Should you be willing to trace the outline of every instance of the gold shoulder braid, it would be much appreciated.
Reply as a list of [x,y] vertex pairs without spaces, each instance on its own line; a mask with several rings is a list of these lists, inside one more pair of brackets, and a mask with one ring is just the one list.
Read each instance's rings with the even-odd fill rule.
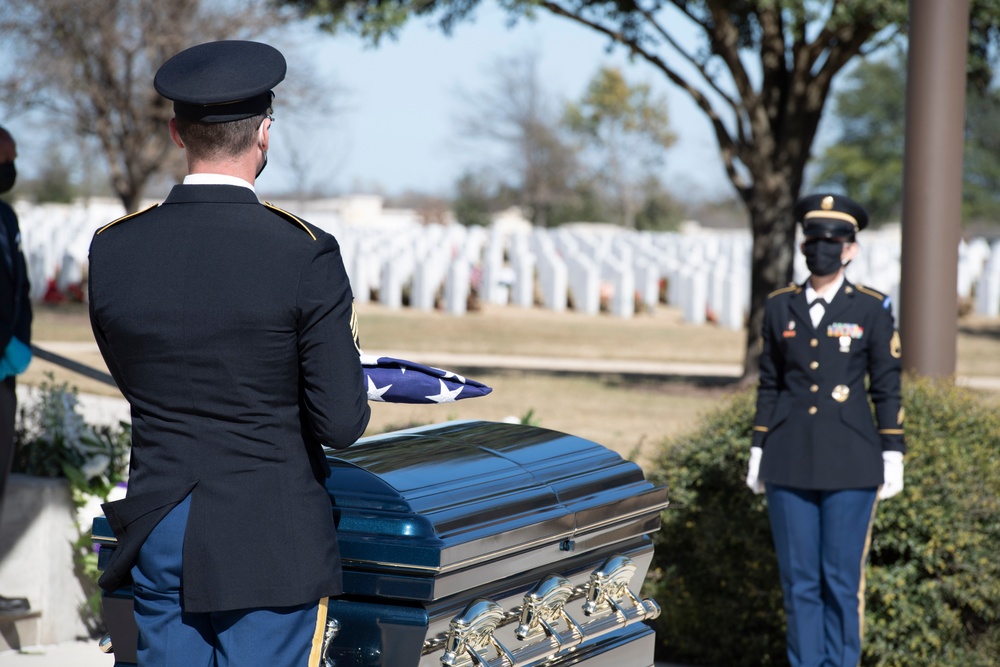
[[791,282],[788,286],[775,290],[768,295],[768,298],[772,298],[778,295],[792,291],[797,291],[799,288],[799,286]]
[[154,204],[144,209],[121,217],[107,224],[99,229],[95,234],[100,234],[116,224],[136,217],[157,207],[160,204]]
[[867,287],[859,283],[855,285],[858,291],[883,301],[886,297],[885,295],[873,289]]
[[296,224],[309,234],[314,241],[318,239],[304,222],[293,214],[265,201],[263,205],[283,218]]

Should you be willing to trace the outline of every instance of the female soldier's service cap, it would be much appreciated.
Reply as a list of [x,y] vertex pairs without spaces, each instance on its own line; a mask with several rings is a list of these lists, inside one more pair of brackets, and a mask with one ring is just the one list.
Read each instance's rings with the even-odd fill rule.
[[272,88],[284,79],[287,64],[281,53],[273,47],[259,42],[235,40],[225,40],[206,43],[191,47],[171,57],[158,70],[154,78],[154,88],[164,97],[174,102],[174,112],[178,118],[209,123],[229,122],[267,113],[273,97]]
[[815,194],[799,199],[794,208],[795,219],[802,224],[804,235],[810,237],[832,238],[850,236],[865,228],[868,223],[868,214],[861,205],[845,196],[828,194]]

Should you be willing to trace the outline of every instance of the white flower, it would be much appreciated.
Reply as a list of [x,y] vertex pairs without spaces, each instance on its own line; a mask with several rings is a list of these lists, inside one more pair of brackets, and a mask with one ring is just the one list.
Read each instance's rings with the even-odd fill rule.
[[109,492],[106,499],[106,502],[113,502],[125,498],[127,493],[127,487],[120,485],[115,485]]
[[99,454],[92,457],[81,466],[80,470],[85,479],[89,480],[102,475],[107,471],[111,461],[107,455]]
[[89,533],[92,528],[93,521],[95,517],[103,516],[101,505],[103,501],[100,497],[95,495],[84,494],[85,502],[78,508],[76,517],[78,526],[81,533]]

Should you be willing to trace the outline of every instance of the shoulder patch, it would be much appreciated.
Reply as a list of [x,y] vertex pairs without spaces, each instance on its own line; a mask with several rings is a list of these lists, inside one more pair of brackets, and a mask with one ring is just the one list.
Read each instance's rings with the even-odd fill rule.
[[860,284],[855,284],[855,288],[860,292],[868,295],[883,301],[887,298],[884,294]]
[[307,224],[293,214],[273,205],[268,202],[264,201],[263,205],[267,208],[283,218],[295,224],[308,233],[313,240],[317,240],[317,238],[309,228]]
[[777,289],[769,294],[768,297],[769,299],[784,293],[793,292],[797,292],[801,289],[797,284],[792,283],[786,287]]
[[95,234],[100,234],[115,225],[119,223],[136,217],[157,207],[160,204],[153,204],[145,209],[123,216],[107,224],[99,229]]

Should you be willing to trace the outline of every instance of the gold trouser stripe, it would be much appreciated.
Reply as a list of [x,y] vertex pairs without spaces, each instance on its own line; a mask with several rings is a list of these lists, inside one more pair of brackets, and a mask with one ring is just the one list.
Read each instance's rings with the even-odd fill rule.
[[859,642],[859,645],[863,641],[864,629],[865,596],[866,586],[866,565],[871,544],[873,524],[874,524],[874,518],[878,503],[878,495],[883,485],[879,485],[870,515],[864,548],[861,560],[860,569],[860,583],[858,593]]
[[323,656],[321,654],[322,650],[326,624],[329,598],[325,597],[319,601],[317,613],[317,619],[312,642],[308,663],[308,667],[320,667],[320,662]]

